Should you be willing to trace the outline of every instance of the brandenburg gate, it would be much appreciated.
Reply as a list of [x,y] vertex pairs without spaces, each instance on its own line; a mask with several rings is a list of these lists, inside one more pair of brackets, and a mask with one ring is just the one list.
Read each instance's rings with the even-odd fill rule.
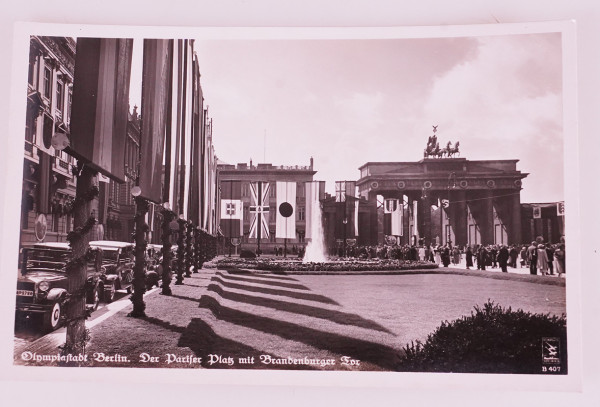
[[369,230],[370,235],[362,238],[372,244],[383,243],[390,232],[386,232],[382,204],[385,199],[399,199],[402,204],[402,235],[395,238],[401,244],[447,244],[460,245],[521,243],[521,219],[520,196],[522,181],[528,174],[518,171],[516,167],[518,160],[471,160],[453,157],[458,151],[458,141],[453,149],[450,144],[444,150],[440,150],[434,134],[429,140],[423,159],[417,162],[368,162],[360,167],[360,178],[356,183],[361,197],[366,198],[372,207],[370,224],[379,226]]

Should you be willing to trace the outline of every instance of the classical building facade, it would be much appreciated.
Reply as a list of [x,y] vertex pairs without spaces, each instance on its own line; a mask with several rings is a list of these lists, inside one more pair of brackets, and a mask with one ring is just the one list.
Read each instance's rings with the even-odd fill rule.
[[521,205],[522,231],[522,242],[529,243],[541,236],[544,242],[551,243],[558,243],[565,234],[565,227],[564,202],[549,202],[544,203],[525,203]]
[[402,204],[403,218],[403,232],[399,239],[402,244],[443,244],[450,243],[458,245],[522,243],[522,229],[520,192],[522,188],[522,179],[529,175],[516,169],[518,160],[468,160],[464,158],[425,158],[417,162],[369,162],[360,167],[360,179],[356,182],[360,195],[371,205],[370,224],[379,226],[370,230],[366,240],[372,244],[383,243],[385,238],[382,219],[383,211],[377,209],[378,202],[388,198],[399,199]]
[[65,210],[75,197],[75,179],[71,170],[75,162],[73,158],[61,151],[55,150],[51,144],[52,136],[56,133],[69,134],[71,111],[72,90],[75,56],[75,40],[65,37],[50,37],[32,36],[30,40],[30,51],[27,90],[27,106],[25,130],[20,245],[30,245],[40,240],[51,241],[65,241],[67,233],[72,229],[72,218]]
[[[223,225],[227,215],[221,212],[221,207],[217,206],[221,223],[220,233],[225,236],[225,245],[232,236],[241,236],[241,247],[255,251],[258,243],[257,238],[250,238],[251,218],[251,191],[250,183],[255,182],[261,182],[270,184],[266,205],[269,213],[268,222],[269,237],[261,239],[261,250],[265,253],[272,253],[275,247],[281,247],[286,243],[283,238],[276,238],[276,225],[277,199],[277,182],[291,182],[296,183],[296,209],[294,213],[296,237],[287,240],[288,248],[300,248],[306,245],[305,237],[306,229],[306,182],[312,181],[316,172],[313,168],[313,161],[311,157],[309,166],[277,166],[269,163],[253,164],[240,163],[236,165],[218,163],[218,180],[221,199],[232,198],[242,201],[243,207],[241,228],[239,232],[235,230],[230,232],[228,227]],[[322,196],[324,199],[324,187],[322,187]],[[232,188],[237,190],[229,193]]]

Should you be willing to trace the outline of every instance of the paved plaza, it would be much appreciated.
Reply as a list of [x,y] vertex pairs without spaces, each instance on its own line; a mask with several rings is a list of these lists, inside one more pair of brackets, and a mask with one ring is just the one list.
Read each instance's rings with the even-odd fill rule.
[[[126,316],[132,307],[126,296],[104,310],[101,317],[89,322],[91,338],[86,350],[92,366],[125,367],[164,367],[199,368],[356,370],[393,371],[402,348],[412,340],[423,340],[444,320],[452,320],[471,313],[476,305],[482,306],[488,299],[506,307],[539,313],[564,314],[566,310],[564,282],[552,277],[528,276],[490,271],[461,271],[457,269],[443,269],[422,274],[324,276],[310,275],[239,274],[215,269],[205,269],[185,280],[185,285],[172,285],[173,296],[162,296],[157,288],[145,296],[147,318],[135,319]],[[15,350],[15,363],[23,364],[21,354],[34,348],[39,354],[53,353],[64,338],[64,328],[29,344],[20,344]],[[143,361],[142,353],[154,358],[154,362]]]

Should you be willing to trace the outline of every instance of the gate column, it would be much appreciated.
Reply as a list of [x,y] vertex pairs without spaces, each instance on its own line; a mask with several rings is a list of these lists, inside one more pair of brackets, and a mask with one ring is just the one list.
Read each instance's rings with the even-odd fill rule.
[[454,205],[453,212],[451,216],[452,227],[454,231],[455,235],[455,244],[463,246],[467,244],[468,239],[467,235],[468,233],[467,226],[468,228],[467,214],[466,191],[457,191],[455,195],[456,200]]

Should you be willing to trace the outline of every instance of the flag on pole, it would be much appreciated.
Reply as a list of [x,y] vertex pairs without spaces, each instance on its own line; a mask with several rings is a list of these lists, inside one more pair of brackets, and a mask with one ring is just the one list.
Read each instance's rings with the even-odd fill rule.
[[133,43],[133,39],[103,38],[77,38],[75,69],[74,71],[70,145],[64,151],[82,161],[87,165],[120,183],[125,182],[125,146],[128,117],[129,89]]
[[144,44],[141,118],[142,122],[141,129],[141,160],[139,172],[139,184],[141,191],[141,197],[157,203],[162,200],[162,179],[163,151],[165,140],[168,103],[169,82],[171,78],[171,49],[169,40],[144,39]]
[[249,210],[251,215],[250,220],[250,224],[249,237],[252,238],[263,239],[261,238],[269,239],[269,233],[268,221],[269,217],[269,198],[270,184],[267,182],[250,182],[251,203]]
[[276,185],[277,205],[276,224],[276,238],[283,238],[294,239],[296,236],[295,224],[296,198],[296,182],[277,182]]
[[243,203],[241,200],[241,181],[222,181],[220,216],[220,226],[224,236],[229,238],[234,237],[240,237],[243,233]]
[[413,201],[413,215],[414,219],[413,224],[414,232],[414,236],[416,236],[418,242],[419,237],[418,218],[418,201],[414,200]]
[[336,181],[335,184],[335,190],[336,202],[345,202],[346,198],[346,182],[344,181]]
[[358,187],[355,187],[355,193],[354,197],[357,199],[355,199],[354,208],[354,236],[358,238],[359,232],[358,216],[359,214],[359,200]]
[[401,204],[399,199],[385,199],[384,214],[390,214],[390,234],[394,236],[403,236],[403,205]]
[[305,216],[306,232],[305,237],[308,239],[312,239],[315,232],[313,228],[319,225],[313,225],[313,217],[318,217],[321,222],[322,218],[320,207],[320,200],[324,197],[325,185],[325,181],[309,181],[305,183],[306,187],[306,218]]

